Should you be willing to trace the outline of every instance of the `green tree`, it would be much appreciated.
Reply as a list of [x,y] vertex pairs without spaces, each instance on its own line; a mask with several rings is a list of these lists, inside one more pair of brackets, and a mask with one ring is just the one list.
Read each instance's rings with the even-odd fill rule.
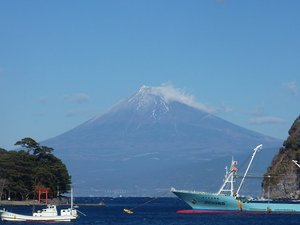
[[34,155],[45,154],[49,154],[53,152],[53,148],[48,147],[46,146],[42,146],[33,139],[29,137],[25,137],[27,138],[23,138],[21,141],[17,141],[15,144],[15,145],[19,145],[25,148],[29,154],[31,151]]
[[25,148],[18,151],[9,151],[0,148],[0,178],[2,191],[0,190],[1,196],[6,198],[9,196],[13,199],[22,200],[35,198],[36,187],[45,187],[50,189],[50,197],[57,197],[57,187],[59,187],[59,193],[66,193],[70,190],[71,178],[65,165],[62,161],[53,155],[53,148],[42,146],[31,138],[27,137],[15,143]]

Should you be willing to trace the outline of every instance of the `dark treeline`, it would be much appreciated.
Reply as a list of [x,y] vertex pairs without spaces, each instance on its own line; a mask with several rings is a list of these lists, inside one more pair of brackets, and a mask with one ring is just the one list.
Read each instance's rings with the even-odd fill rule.
[[1,199],[22,200],[33,199],[37,199],[37,188],[49,188],[49,198],[57,197],[60,194],[67,193],[70,189],[71,179],[67,169],[63,162],[52,154],[53,149],[46,146],[42,146],[31,138],[25,138],[15,144],[23,149],[16,151],[10,151],[0,148],[0,193]]

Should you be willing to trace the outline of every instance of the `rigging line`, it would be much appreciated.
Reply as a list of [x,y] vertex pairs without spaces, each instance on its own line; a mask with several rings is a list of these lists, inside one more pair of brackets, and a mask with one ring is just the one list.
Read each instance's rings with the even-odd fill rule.
[[86,214],[82,212],[77,209],[78,212],[84,216],[88,216]]
[[170,192],[169,190],[165,192],[161,195],[157,197],[155,197],[141,204],[129,209],[125,208],[124,207],[123,211],[128,214],[132,214],[134,213],[133,210],[140,207],[150,203],[151,202],[152,202],[168,194]]
[[246,164],[249,160],[250,156],[251,158],[252,152],[250,152],[244,160],[243,162],[242,160],[242,164],[241,162],[239,168],[242,169]]
[[[239,163],[240,167],[239,165],[239,170],[243,169],[243,168],[247,163],[248,162],[250,157],[251,157],[252,153],[251,150],[248,155],[246,155],[248,156],[243,159],[245,160],[241,162],[243,163]],[[256,159],[254,162],[255,165],[255,162],[259,161],[258,159],[257,161],[257,157],[259,159],[261,159],[261,155],[260,157],[261,154],[258,154],[258,156],[256,156]]]
[[[280,174],[282,175],[248,175],[244,178],[248,179],[251,178],[249,179],[254,178],[273,178],[284,177],[291,178],[295,176],[288,176],[284,174]],[[237,175],[234,177],[239,179],[243,177],[244,176],[239,176]]]
[[[270,174],[260,175],[263,177],[278,177],[282,176],[289,177],[295,177],[291,175],[288,175],[283,173],[281,174]],[[259,174],[250,174],[252,175],[256,176],[255,175],[259,176]]]
[[145,205],[149,203],[158,199],[159,198],[161,197],[156,197],[154,198],[149,200],[137,206],[130,209],[131,210],[133,210],[140,207]]

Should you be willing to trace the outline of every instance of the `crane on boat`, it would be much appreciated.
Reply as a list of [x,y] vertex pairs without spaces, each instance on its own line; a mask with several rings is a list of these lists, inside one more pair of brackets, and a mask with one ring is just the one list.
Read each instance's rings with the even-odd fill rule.
[[299,165],[298,161],[294,160],[292,160],[294,164],[298,166],[300,169],[300,163]]

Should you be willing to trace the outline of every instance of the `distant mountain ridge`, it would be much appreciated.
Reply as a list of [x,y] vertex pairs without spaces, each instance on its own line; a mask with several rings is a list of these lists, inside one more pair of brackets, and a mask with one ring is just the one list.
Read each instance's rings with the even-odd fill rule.
[[75,182],[80,195],[125,195],[136,196],[155,195],[157,191],[175,186],[179,188],[186,188],[197,187],[206,189],[217,188],[216,184],[222,182],[223,170],[233,155],[244,160],[251,153],[251,149],[258,144],[264,144],[265,150],[262,154],[263,162],[259,166],[262,170],[266,169],[280,143],[280,140],[260,134],[233,124],[201,109],[201,105],[188,96],[169,86],[155,87],[142,86],[135,94],[116,105],[103,115],[94,118],[63,134],[42,143],[57,149],[56,153],[66,162]]

